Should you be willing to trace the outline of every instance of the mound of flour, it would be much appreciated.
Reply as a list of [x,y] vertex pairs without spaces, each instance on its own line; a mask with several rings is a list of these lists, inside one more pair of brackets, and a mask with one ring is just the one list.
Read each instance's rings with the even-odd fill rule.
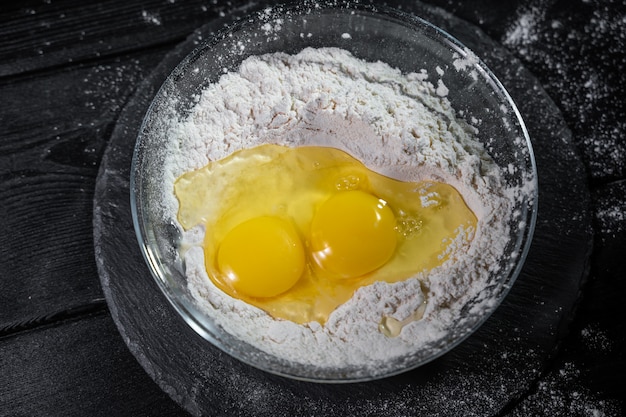
[[[377,172],[402,180],[416,181],[428,179],[449,183],[457,188],[478,219],[477,230],[459,230],[458,238],[448,246],[449,260],[439,267],[399,283],[377,283],[357,290],[352,299],[334,311],[324,326],[316,322],[305,325],[274,319],[263,311],[225,294],[214,286],[205,272],[202,246],[203,225],[184,232],[180,252],[185,264],[189,288],[199,306],[228,332],[270,354],[288,361],[331,368],[354,366],[379,369],[410,352],[437,345],[462,318],[461,310],[471,299],[472,312],[479,313],[493,301],[479,298],[489,277],[497,268],[510,233],[504,219],[510,218],[513,191],[506,188],[498,168],[475,137],[473,128],[457,117],[446,98],[442,82],[436,87],[427,81],[425,73],[404,74],[384,63],[361,61],[340,48],[304,49],[296,55],[276,54],[250,57],[243,62],[237,72],[226,73],[215,83],[203,90],[190,114],[170,124],[171,148],[166,153],[163,198],[166,215],[175,220],[178,204],[173,192],[173,181],[183,173],[200,168],[237,150],[268,143],[292,146],[309,145],[332,146],[346,151]],[[406,325],[398,337],[385,337],[378,329],[384,315],[402,320],[414,313],[425,300],[427,304],[423,319]]]

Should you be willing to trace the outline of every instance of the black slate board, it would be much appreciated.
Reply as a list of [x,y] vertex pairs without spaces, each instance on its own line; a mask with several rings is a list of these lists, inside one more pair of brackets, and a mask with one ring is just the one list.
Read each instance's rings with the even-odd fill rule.
[[[208,344],[182,321],[159,291],[143,260],[133,231],[129,198],[129,172],[134,142],[143,116],[154,94],[171,69],[195,46],[195,36],[178,46],[145,81],[121,115],[102,162],[96,186],[94,206],[94,236],[96,257],[102,285],[112,315],[128,347],[151,377],[177,402],[194,415],[230,416],[385,415],[497,415],[511,409],[539,377],[555,351],[569,323],[587,272],[591,245],[590,199],[583,167],[572,143],[571,135],[558,110],[533,76],[503,48],[473,26],[438,9],[418,3],[410,11],[447,30],[480,56],[500,79],[519,107],[533,141],[539,174],[540,198],[538,220],[533,245],[522,273],[504,302],[487,322],[472,336],[450,353],[427,365],[407,373],[375,382],[344,385],[324,385],[295,381],[267,374],[241,363]],[[216,21],[197,32],[205,37],[225,22]]]

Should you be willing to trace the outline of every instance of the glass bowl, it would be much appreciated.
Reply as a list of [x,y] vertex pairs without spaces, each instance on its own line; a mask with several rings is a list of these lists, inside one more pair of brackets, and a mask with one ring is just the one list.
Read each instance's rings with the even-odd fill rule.
[[[131,172],[131,203],[136,234],[145,259],[159,287],[176,310],[191,328],[210,343],[242,361],[265,371],[288,377],[315,382],[352,382],[372,380],[404,372],[429,362],[455,347],[479,327],[499,305],[520,272],[530,245],[535,224],[537,192],[535,163],[528,134],[516,106],[502,85],[480,59],[450,35],[420,18],[389,8],[357,4],[306,2],[302,4],[266,8],[223,28],[201,44],[176,67],[156,95],[145,117],[136,143]],[[181,256],[181,228],[172,213],[161,204],[164,192],[172,192],[173,179],[162,169],[169,152],[173,152],[171,126],[173,120],[182,120],[189,114],[202,90],[228,72],[237,70],[242,61],[250,56],[279,52],[295,54],[308,47],[337,47],[348,51],[355,57],[370,62],[381,61],[405,74],[425,71],[433,80],[440,75],[446,89],[445,94],[450,105],[464,121],[481,121],[475,136],[500,168],[503,181],[512,191],[507,218],[499,219],[505,225],[508,240],[498,260],[492,265],[480,291],[461,307],[462,317],[429,343],[413,350],[377,363],[326,366],[323,360],[313,363],[301,363],[276,356],[226,330],[212,313],[198,304],[189,290],[185,261]]]

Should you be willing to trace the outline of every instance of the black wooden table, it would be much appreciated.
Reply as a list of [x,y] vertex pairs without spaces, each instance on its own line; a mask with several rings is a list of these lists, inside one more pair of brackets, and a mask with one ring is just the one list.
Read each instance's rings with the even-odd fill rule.
[[[155,76],[153,70],[183,44],[197,42],[206,24],[246,14],[252,5],[247,1],[111,1],[91,4],[75,1],[42,0],[0,6],[0,311],[0,416],[81,416],[88,415],[155,416],[185,415],[197,409],[170,385],[153,382],[155,364],[136,353],[151,350],[121,325],[107,301],[101,283],[101,258],[94,245],[94,209],[100,207],[103,177],[107,178],[111,155],[124,151],[117,141],[128,120],[129,107],[136,103],[139,85]],[[539,366],[530,363],[523,392],[498,392],[483,396],[483,400],[506,398],[507,402],[473,410],[471,397],[439,409],[443,415],[484,415],[480,410],[495,409],[492,415],[619,416],[626,413],[625,313],[622,308],[626,282],[626,4],[618,1],[560,1],[550,0],[482,1],[440,0],[426,2],[448,13],[497,45],[520,65],[520,77],[532,74],[538,94],[554,101],[541,103],[553,110],[541,122],[554,142],[537,144],[568,162],[545,168],[546,177],[557,171],[565,184],[574,183],[579,187],[568,194],[574,212],[553,222],[547,217],[538,226],[552,232],[538,243],[565,248],[571,245],[588,249],[563,266],[564,255],[528,272],[547,281],[537,288],[536,303],[550,287],[550,273],[566,273],[577,277],[576,285],[565,290],[576,298],[566,311],[551,311],[551,320],[558,316],[558,328],[546,339],[542,333],[547,315],[527,317],[538,338],[555,341]],[[265,403],[263,396],[250,397],[260,404],[244,409],[230,402],[241,400],[251,387],[237,386],[230,377],[229,390],[216,410],[229,410],[238,415],[290,415]],[[370,407],[368,415],[411,415],[391,396],[387,414],[382,407]],[[571,178],[558,170],[572,165]],[[442,405],[445,401],[450,391],[441,393]],[[118,242],[134,249],[135,242]],[[515,85],[514,74],[508,73],[509,82]],[[531,98],[529,90],[517,96]],[[352,410],[368,410],[351,404]]]

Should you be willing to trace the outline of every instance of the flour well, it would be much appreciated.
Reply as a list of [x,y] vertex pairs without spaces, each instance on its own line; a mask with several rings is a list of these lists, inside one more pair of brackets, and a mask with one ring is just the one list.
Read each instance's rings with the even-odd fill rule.
[[[188,117],[170,124],[171,148],[165,152],[163,194],[164,214],[175,220],[178,203],[172,191],[174,179],[186,172],[200,168],[237,150],[267,143],[291,146],[314,145],[335,147],[348,152],[376,172],[405,181],[436,180],[455,186],[479,220],[476,230],[460,230],[456,240],[448,246],[449,260],[439,267],[397,284],[377,283],[357,290],[351,300],[335,310],[324,327],[315,321],[305,325],[274,319],[263,311],[226,295],[214,286],[206,274],[201,244],[204,234],[202,225],[182,233],[180,253],[185,265],[189,288],[198,305],[227,332],[285,361],[325,368],[351,367],[384,369],[409,354],[439,349],[450,338],[471,330],[461,325],[469,313],[479,316],[495,302],[485,289],[494,272],[504,265],[501,261],[510,235],[509,222],[515,197],[529,190],[507,188],[500,169],[475,137],[476,130],[458,117],[446,97],[448,88],[441,82],[429,83],[424,72],[404,74],[382,62],[365,62],[340,49],[304,49],[296,55],[276,54],[250,57],[243,62],[237,72],[226,73],[202,92]],[[407,325],[397,337],[387,337],[378,330],[382,317],[389,316],[401,321],[415,312],[425,302],[424,317]]]

